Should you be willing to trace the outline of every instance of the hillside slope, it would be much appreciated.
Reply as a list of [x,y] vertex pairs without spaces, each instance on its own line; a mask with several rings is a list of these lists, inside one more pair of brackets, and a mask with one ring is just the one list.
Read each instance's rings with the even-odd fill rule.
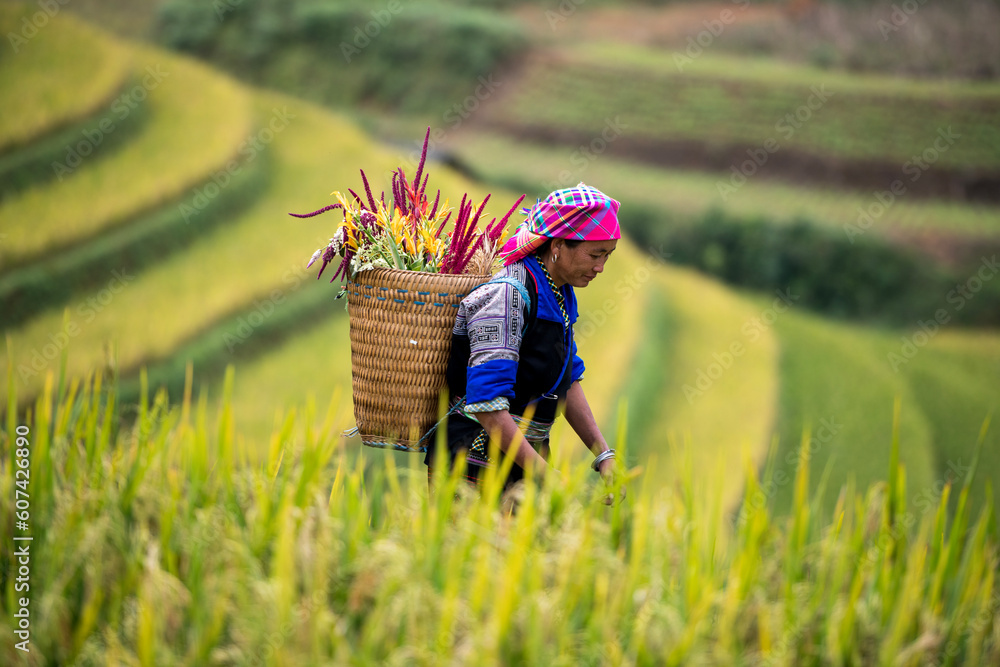
[[[10,49],[0,60],[0,96],[5,110],[0,115],[0,155],[82,119],[106,106],[126,82],[131,73],[130,54],[126,47],[85,22],[66,16],[51,20],[35,19],[40,10],[36,5],[0,3],[0,34],[4,35]],[[42,29],[35,26],[34,20],[44,23]],[[53,76],[58,77],[58,85],[53,85]]]

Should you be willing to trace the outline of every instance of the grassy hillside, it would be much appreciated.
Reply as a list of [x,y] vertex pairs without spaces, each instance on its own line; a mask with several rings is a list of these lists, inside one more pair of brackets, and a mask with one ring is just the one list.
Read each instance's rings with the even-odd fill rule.
[[[37,184],[0,202],[0,223],[9,234],[0,249],[0,262],[7,266],[22,263],[57,248],[69,246],[178,198],[193,207],[194,189],[234,160],[244,161],[257,151],[250,142],[254,120],[246,93],[236,83],[188,59],[157,50],[138,48],[134,53],[134,71],[141,82],[116,99],[106,113],[112,126],[137,110],[150,116],[136,136],[120,149],[104,159],[72,161],[56,180]],[[262,109],[260,121],[267,123],[273,112]]]
[[987,495],[987,485],[1000,489],[1000,393],[997,388],[997,379],[1000,375],[1000,342],[996,336],[985,332],[965,331],[940,332],[912,355],[909,348],[903,351],[905,340],[923,342],[922,329],[918,328],[903,335],[885,336],[878,349],[885,365],[907,379],[917,406],[926,416],[935,446],[933,452],[936,476],[932,484],[922,487],[914,487],[913,498],[918,511],[925,512],[940,494],[944,481],[961,479],[970,466],[984,420],[993,417],[983,444],[978,477],[969,492],[973,502],[983,502]]
[[[254,301],[273,301],[272,291],[282,295],[299,276],[312,249],[326,241],[333,226],[332,218],[304,221],[288,217],[288,211],[319,209],[330,189],[356,182],[355,166],[374,151],[369,141],[343,121],[313,107],[280,96],[262,94],[256,97],[254,111],[264,118],[275,109],[288,111],[288,125],[266,148],[275,172],[271,188],[251,209],[224,228],[212,230],[183,252],[134,277],[107,304],[87,305],[93,294],[83,295],[68,306],[71,322],[76,322],[81,332],[72,340],[75,373],[103,360],[105,343],[120,341],[118,364],[130,369],[146,359],[167,355],[177,345],[220,316],[254,307]],[[54,311],[38,317],[11,333],[18,365],[28,359],[37,344],[62,329],[63,313]],[[367,160],[371,174],[386,173],[394,163],[385,153],[379,159]],[[40,388],[41,375],[33,374],[24,385],[25,393],[32,394]],[[338,159],[331,160],[329,146],[336,145]]]
[[604,154],[588,159],[585,152],[574,146],[559,149],[518,140],[498,133],[467,131],[449,139],[447,148],[485,180],[493,182],[522,182],[546,188],[562,186],[580,180],[595,183],[629,202],[641,204],[674,217],[695,218],[715,207],[737,218],[763,218],[779,224],[803,218],[843,231],[846,239],[870,233],[900,237],[916,232],[944,234],[954,237],[995,237],[1000,235],[1000,216],[996,207],[941,200],[916,200],[898,197],[876,217],[861,217],[863,211],[879,205],[873,193],[844,192],[820,187],[790,184],[773,179],[753,178],[732,193],[719,186],[729,184],[727,175],[680,169],[669,169],[640,164]]
[[960,136],[934,160],[941,167],[997,169],[1000,165],[1000,88],[995,84],[918,83],[884,77],[861,77],[759,59],[750,61],[706,53],[679,67],[673,54],[619,44],[586,44],[535,61],[496,111],[495,119],[509,124],[550,128],[556,137],[563,127],[597,137],[616,116],[627,125],[627,135],[651,139],[703,141],[710,147],[732,144],[760,147],[770,138],[785,150],[793,149],[848,160],[880,159],[901,165],[933,144],[940,129],[951,126]]
[[771,327],[753,321],[762,315],[752,302],[746,301],[717,283],[691,271],[665,266],[657,281],[671,315],[668,331],[647,328],[649,339],[669,342],[662,365],[649,370],[654,373],[666,373],[670,381],[663,385],[648,414],[637,415],[645,425],[634,448],[656,456],[663,473],[673,479],[682,469],[686,457],[697,474],[709,476],[718,486],[724,506],[729,507],[740,498],[746,461],[762,463],[775,426],[776,399],[782,378],[778,366],[779,341]]
[[776,466],[785,472],[785,483],[775,488],[774,501],[779,508],[791,506],[794,491],[790,471],[796,467],[804,429],[808,429],[812,479],[818,481],[824,474],[829,476],[828,489],[821,501],[828,510],[837,502],[836,491],[852,476],[861,488],[880,478],[889,462],[889,452],[883,443],[892,437],[893,404],[898,397],[903,405],[899,432],[901,463],[906,466],[908,487],[922,489],[933,483],[938,473],[934,452],[945,450],[954,442],[955,434],[949,433],[940,442],[934,439],[930,424],[905,377],[895,374],[886,364],[869,331],[835,324],[817,317],[791,311],[780,316],[774,323],[781,342],[781,392],[778,405],[779,418]]
[[[147,364],[153,386],[168,385],[177,399],[188,360],[195,360],[194,381],[213,401],[220,395],[225,364],[237,364],[231,413],[249,434],[245,456],[294,408],[313,400],[319,407],[300,422],[319,429],[322,409],[340,390],[342,417],[349,422],[349,349],[343,303],[332,299],[337,289],[303,267],[313,249],[325,243],[340,219],[336,213],[305,221],[287,216],[331,204],[330,191],[359,185],[358,168],[365,168],[376,191],[388,187],[390,170],[402,163],[398,151],[379,146],[347,118],[287,96],[246,88],[208,68],[154,49],[136,48],[132,73],[157,64],[170,73],[143,104],[150,117],[116,152],[84,164],[66,180],[42,182],[0,201],[4,262],[46,260],[8,269],[0,288],[77,256],[51,250],[71,245],[90,258],[85,282],[72,272],[55,274],[71,288],[7,328],[14,362],[0,361],[0,372],[12,374],[22,400],[39,395],[49,372],[58,377],[64,353],[68,377],[107,365],[119,370],[126,395],[135,397],[139,367]],[[897,374],[885,360],[900,335],[839,324],[798,312],[773,295],[736,294],[713,280],[661,263],[670,246],[651,259],[624,240],[602,277],[581,293],[580,349],[588,365],[585,388],[608,437],[616,437],[619,401],[628,402],[629,463],[647,466],[650,487],[689,469],[712,485],[720,505],[730,509],[740,499],[748,467],[760,467],[775,435],[774,460],[784,480],[766,492],[774,507],[784,512],[793,505],[792,471],[806,426],[818,445],[809,465],[811,491],[827,480],[816,506],[831,510],[840,487],[853,478],[860,488],[878,479],[889,466],[893,399],[902,398],[901,451],[913,504],[948,475],[949,463],[967,462],[984,414],[997,406],[997,335],[940,335]],[[581,179],[599,186],[629,205],[698,210],[710,196],[710,178],[634,167],[602,157],[575,171],[570,148],[563,154],[477,135],[462,150],[482,153],[474,164],[499,182],[505,174],[541,182],[570,170],[567,186]],[[790,214],[799,206],[834,211],[824,222],[834,225],[859,200],[807,189],[801,191],[761,181],[749,183],[731,203],[742,216],[765,208]],[[890,215],[927,217],[929,229],[995,227],[995,219],[976,207],[913,206],[901,200]],[[182,245],[165,240],[182,206],[226,199],[209,187],[226,192],[249,186],[255,193],[209,225],[207,213],[192,214],[190,233]],[[486,189],[435,163],[430,184],[455,201],[462,191],[481,199]],[[250,184],[213,185],[217,170],[235,156],[245,173],[264,173]],[[111,247],[148,245],[141,270],[123,269]],[[490,211],[504,211],[515,194],[496,186]],[[171,218],[154,236],[142,236],[150,215]],[[587,458],[565,428],[562,451]],[[986,486],[978,479],[971,489],[976,503],[988,500]],[[252,156],[240,152],[248,136],[259,142]],[[899,84],[904,93],[919,97],[918,89]],[[983,463],[1000,465],[991,452]],[[995,434],[985,442],[996,451]]]
[[0,3],[0,30],[7,43],[0,61],[0,97],[5,111],[0,116],[0,154],[37,139],[49,132],[78,121],[106,107],[124,85],[132,71],[129,49],[84,22],[67,16],[50,21],[39,30],[30,21],[39,8],[35,5]]

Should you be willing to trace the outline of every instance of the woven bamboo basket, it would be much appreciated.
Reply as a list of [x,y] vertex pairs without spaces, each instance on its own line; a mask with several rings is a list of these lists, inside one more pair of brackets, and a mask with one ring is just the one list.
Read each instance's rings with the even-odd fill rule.
[[361,272],[347,286],[350,326],[353,402],[357,427],[364,445],[408,451],[422,451],[425,444],[419,440],[438,420],[439,397],[446,384],[446,372],[452,333],[459,304],[472,288],[490,279],[489,275],[453,275],[391,269],[374,269]]

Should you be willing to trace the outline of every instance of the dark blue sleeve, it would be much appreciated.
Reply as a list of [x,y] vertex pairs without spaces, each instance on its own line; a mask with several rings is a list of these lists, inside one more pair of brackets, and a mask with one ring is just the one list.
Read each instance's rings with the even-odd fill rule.
[[583,377],[585,370],[585,364],[578,354],[577,346],[574,339],[572,347],[572,353],[573,357],[572,360],[571,381],[574,382],[579,381]]
[[500,397],[513,398],[517,367],[517,362],[509,359],[493,359],[469,368],[467,372],[467,389],[466,400],[467,404],[474,404],[493,400]]

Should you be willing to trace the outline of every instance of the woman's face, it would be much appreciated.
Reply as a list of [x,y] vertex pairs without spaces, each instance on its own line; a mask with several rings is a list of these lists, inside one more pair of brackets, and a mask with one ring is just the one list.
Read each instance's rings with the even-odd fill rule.
[[581,288],[586,287],[599,273],[603,272],[606,261],[616,247],[618,240],[594,241],[582,241],[574,247],[567,245],[563,239],[553,239],[549,254],[551,258],[550,272],[557,285],[568,284],[574,287]]

